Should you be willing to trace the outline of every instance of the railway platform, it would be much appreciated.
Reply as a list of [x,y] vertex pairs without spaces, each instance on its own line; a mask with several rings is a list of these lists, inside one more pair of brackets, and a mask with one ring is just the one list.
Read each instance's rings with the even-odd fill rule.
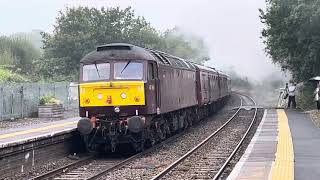
[[0,179],[10,176],[16,172],[20,172],[22,173],[40,164],[49,162],[57,158],[63,157],[73,152],[76,152],[79,148],[78,144],[73,144],[79,136],[75,130],[77,125],[77,123],[80,118],[70,118],[53,122],[43,123],[28,126],[19,128],[13,128],[0,131]]
[[58,134],[67,133],[72,131],[75,130],[77,123],[80,118],[76,117],[74,118],[70,118],[62,120],[51,122],[32,125],[25,127],[17,128],[13,128],[6,130],[4,130],[0,131],[0,148],[28,143],[28,142],[50,137],[54,136]]
[[266,109],[262,120],[255,134],[243,155],[227,179],[232,180],[239,179],[243,180],[270,179],[277,179],[281,180],[286,179],[307,179],[311,180],[319,179],[320,175],[319,169],[320,167],[320,130],[313,123],[308,113],[306,113],[294,110],[272,109]]

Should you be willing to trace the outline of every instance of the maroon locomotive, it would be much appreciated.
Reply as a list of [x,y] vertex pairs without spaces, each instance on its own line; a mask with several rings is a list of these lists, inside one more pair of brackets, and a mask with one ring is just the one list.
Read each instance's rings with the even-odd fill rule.
[[80,106],[80,115],[82,118],[78,124],[78,130],[83,136],[88,149],[93,150],[103,149],[108,150],[115,151],[118,144],[131,144],[137,150],[142,150],[147,142],[152,145],[206,117],[221,107],[224,103],[229,95],[231,90],[229,77],[213,68],[203,66],[159,51],[143,48],[129,44],[117,43],[100,46],[94,51],[85,56],[80,63],[80,84],[79,88]]

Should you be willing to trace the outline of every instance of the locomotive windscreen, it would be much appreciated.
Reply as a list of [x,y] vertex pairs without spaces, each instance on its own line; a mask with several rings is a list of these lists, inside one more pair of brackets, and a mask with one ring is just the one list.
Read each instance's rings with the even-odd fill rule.
[[138,80],[142,80],[143,76],[143,64],[138,62],[133,62],[130,61],[126,62],[118,62],[114,63],[114,78],[117,79],[123,79],[132,80],[130,79]]
[[110,64],[108,63],[102,63],[100,64],[96,64],[84,65],[83,68],[83,81],[91,81],[104,80],[108,80],[110,77]]

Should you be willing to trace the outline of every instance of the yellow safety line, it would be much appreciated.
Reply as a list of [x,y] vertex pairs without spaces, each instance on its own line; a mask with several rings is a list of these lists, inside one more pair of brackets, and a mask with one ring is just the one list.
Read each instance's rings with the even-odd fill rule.
[[290,130],[288,122],[288,119],[284,110],[277,110],[278,116],[278,124],[279,128],[278,137],[278,143],[277,147],[276,158],[274,164],[273,164],[271,173],[272,180],[293,180],[294,178],[294,155],[293,144]]
[[21,131],[16,132],[7,134],[0,135],[0,139],[3,139],[13,137],[15,136],[28,134],[32,133],[39,132],[51,129],[62,127],[69,125],[75,124],[79,121],[71,121],[73,122],[68,122],[60,124],[51,125],[43,127],[32,129]]

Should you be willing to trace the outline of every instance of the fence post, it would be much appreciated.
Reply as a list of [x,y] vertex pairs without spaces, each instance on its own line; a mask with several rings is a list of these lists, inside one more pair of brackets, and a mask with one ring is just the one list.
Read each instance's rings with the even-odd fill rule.
[[3,97],[1,98],[2,100],[1,104],[2,102],[2,107],[0,113],[1,117],[0,115],[1,119],[0,120],[1,120],[5,119],[3,118],[4,114],[4,100],[3,87],[1,87],[0,90],[0,97]]
[[41,85],[38,85],[39,89],[38,94],[38,104],[39,104],[41,96]]
[[20,92],[21,94],[21,118],[24,118],[24,85],[22,84]]
[[53,96],[56,97],[56,86],[54,82],[53,85],[53,94],[54,92]]
[[11,94],[11,118],[14,114],[14,95],[12,91]]

